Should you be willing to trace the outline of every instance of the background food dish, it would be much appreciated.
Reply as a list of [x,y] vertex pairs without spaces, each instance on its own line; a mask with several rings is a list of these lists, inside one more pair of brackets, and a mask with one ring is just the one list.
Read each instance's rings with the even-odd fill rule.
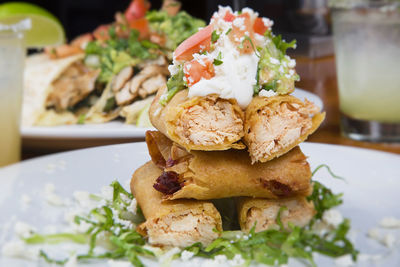
[[[74,191],[87,191],[95,193],[100,191],[101,187],[109,184],[112,180],[117,179],[123,184],[127,186],[133,171],[150,159],[145,143],[135,143],[89,149],[49,156],[15,165],[0,170],[0,209],[2,213],[0,220],[0,246],[13,235],[12,223],[19,220],[25,221],[41,230],[49,224],[60,224],[64,219],[65,207],[51,206],[46,203],[46,197],[44,190],[46,184],[51,183],[55,185],[55,192],[62,200],[71,199]],[[321,163],[328,164],[335,173],[346,178],[345,182],[331,178],[326,171],[319,172],[316,178],[334,191],[344,193],[344,204],[339,209],[345,217],[349,217],[352,222],[352,234],[355,238],[355,245],[362,253],[377,254],[387,254],[382,260],[373,265],[366,262],[360,261],[357,266],[396,266],[400,261],[400,254],[397,246],[390,254],[387,248],[366,237],[367,230],[377,226],[383,217],[393,216],[400,219],[400,212],[398,205],[400,198],[398,191],[400,184],[400,156],[369,150],[322,144],[304,143],[300,147],[309,158],[312,170]],[[35,262],[29,264],[25,261],[0,257],[0,266],[36,266]],[[323,257],[317,257],[318,266],[335,266],[334,261]],[[31,196],[32,201],[24,211],[21,195]],[[398,241],[400,238],[400,230],[390,230]],[[149,266],[158,266],[154,263]]]
[[[40,148],[53,150],[62,149],[82,148],[82,146],[88,147],[96,145],[102,145],[140,140],[144,140],[145,132],[150,128],[141,128],[131,125],[127,125],[119,121],[115,121],[97,125],[92,124],[82,125],[71,125],[48,127],[42,127],[34,126],[21,128],[21,132],[25,148]],[[301,99],[306,98],[322,109],[323,109],[323,102],[317,95],[298,88],[297,87],[293,94],[293,95]]]

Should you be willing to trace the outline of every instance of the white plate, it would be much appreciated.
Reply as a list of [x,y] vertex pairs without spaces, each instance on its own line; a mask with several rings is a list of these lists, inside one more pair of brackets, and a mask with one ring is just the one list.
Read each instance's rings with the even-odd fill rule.
[[[56,193],[64,198],[72,198],[72,194],[76,190],[98,193],[101,187],[108,184],[116,178],[125,186],[135,169],[150,159],[145,143],[135,143],[94,148],[57,154],[27,161],[0,170],[0,247],[8,240],[15,238],[12,228],[6,228],[7,222],[21,220],[33,225],[40,230],[50,224],[63,224],[63,212],[61,208],[51,206],[45,202],[43,191],[46,183],[52,183],[56,185]],[[313,169],[318,165],[323,163],[328,164],[335,173],[346,178],[347,182],[331,178],[325,170],[318,173],[317,178],[334,191],[344,193],[344,203],[339,209],[345,217],[350,218],[352,223],[352,233],[356,246],[362,253],[375,254],[388,254],[384,259],[373,264],[365,261],[359,262],[357,266],[400,266],[400,229],[389,231],[396,236],[397,243],[395,248],[391,251],[373,240],[366,237],[367,231],[378,224],[383,217],[392,216],[400,219],[400,196],[399,192],[400,184],[400,156],[393,154],[363,149],[332,145],[309,143],[305,143],[301,145]],[[37,264],[23,260],[0,257],[0,266],[37,266]],[[316,260],[319,266],[334,266],[334,260],[318,256]],[[32,199],[32,203],[24,210],[21,201],[21,195],[29,195]],[[105,266],[104,262],[97,266]]]
[[[146,132],[149,128],[140,128],[133,125],[127,125],[120,121],[115,121],[101,124],[71,125],[47,127],[31,126],[33,127],[22,127],[21,132],[23,138],[28,139],[46,140],[50,139],[54,140],[89,139],[109,139],[140,138],[144,138]],[[305,98],[315,103],[318,107],[323,108],[322,100],[315,94],[300,89],[296,89],[293,94],[295,96],[303,100]]]

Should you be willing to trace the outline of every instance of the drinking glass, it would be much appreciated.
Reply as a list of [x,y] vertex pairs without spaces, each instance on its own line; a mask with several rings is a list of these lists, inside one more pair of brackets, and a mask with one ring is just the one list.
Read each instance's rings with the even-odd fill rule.
[[0,167],[16,162],[20,160],[21,141],[20,132],[20,119],[23,84],[23,74],[24,60],[26,51],[24,46],[23,33],[24,27],[16,25],[6,25],[0,24]]
[[399,1],[384,1],[374,0],[344,1],[331,1],[334,39],[341,119],[341,126],[342,134],[350,138],[363,141],[386,142],[400,142],[400,6]]

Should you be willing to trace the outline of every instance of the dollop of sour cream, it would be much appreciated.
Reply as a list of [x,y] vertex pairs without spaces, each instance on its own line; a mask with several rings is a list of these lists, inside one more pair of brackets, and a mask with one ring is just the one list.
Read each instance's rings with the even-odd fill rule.
[[[216,31],[220,36],[214,45],[215,49],[207,54],[193,54],[194,58],[200,60],[206,57],[212,62],[217,58],[221,60],[223,64],[217,65],[214,64],[215,76],[209,79],[202,79],[193,85],[189,87],[188,97],[201,96],[205,96],[211,94],[218,94],[221,98],[228,99],[235,99],[243,110],[249,105],[253,97],[254,87],[257,83],[256,79],[257,69],[259,59],[254,50],[252,53],[244,54],[240,52],[236,44],[231,41],[227,33],[231,30],[234,23],[238,24],[240,21],[227,22],[222,18],[228,10],[233,13],[229,7],[220,7],[218,12],[214,13],[211,23]],[[257,13],[250,9],[246,8],[242,12],[248,12],[251,17],[258,17]],[[258,38],[266,38],[263,36],[259,35]],[[176,69],[171,66],[170,70]]]

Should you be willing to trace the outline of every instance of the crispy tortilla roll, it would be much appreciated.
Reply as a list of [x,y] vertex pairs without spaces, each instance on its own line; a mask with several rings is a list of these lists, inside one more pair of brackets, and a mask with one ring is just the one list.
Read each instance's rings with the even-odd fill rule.
[[319,127],[325,117],[325,113],[320,113],[318,108],[312,103],[308,101],[303,102],[297,98],[289,95],[284,96],[262,97],[258,96],[254,98],[245,111],[246,115],[244,129],[245,131],[244,140],[247,146],[253,163],[258,161],[265,162],[282,155],[289,151],[303,141]]
[[256,198],[238,198],[237,205],[240,226],[242,231],[249,232],[255,225],[255,231],[258,232],[271,228],[278,227],[276,221],[278,213],[281,207],[286,207],[286,210],[282,210],[280,218],[285,228],[287,227],[289,222],[293,223],[295,225],[302,227],[308,224],[314,215],[315,211],[312,202],[308,202],[305,197],[299,197],[284,199],[275,199],[275,200]]
[[226,150],[232,148],[245,148],[244,144],[236,144],[244,136],[243,127],[244,114],[238,105],[235,100],[227,100],[218,98],[215,94],[204,97],[195,97],[188,99],[188,90],[183,90],[179,92],[164,106],[160,104],[160,99],[166,91],[166,87],[159,90],[150,108],[149,114],[152,125],[172,140],[188,150],[204,150],[208,151],[217,150]]
[[210,152],[198,151],[188,152],[171,141],[159,132],[149,130],[146,134],[146,140],[152,161],[165,170],[155,183],[154,188],[165,194],[165,199],[195,198],[200,200],[226,198],[236,196],[242,196],[272,198],[286,197],[298,195],[307,195],[310,191],[311,170],[305,156],[298,147],[281,157],[265,163],[257,163],[252,165],[246,151],[242,150],[214,151]]
[[146,221],[137,227],[138,232],[149,238],[149,243],[153,245],[185,247],[197,242],[200,242],[206,245],[218,237],[218,233],[215,232],[214,229],[221,231],[222,227],[221,217],[214,205],[209,202],[202,201],[188,200],[162,201],[162,194],[152,188],[156,179],[161,175],[162,171],[152,162],[148,162],[137,170],[133,175],[130,186],[131,190],[135,197],[144,214]]

